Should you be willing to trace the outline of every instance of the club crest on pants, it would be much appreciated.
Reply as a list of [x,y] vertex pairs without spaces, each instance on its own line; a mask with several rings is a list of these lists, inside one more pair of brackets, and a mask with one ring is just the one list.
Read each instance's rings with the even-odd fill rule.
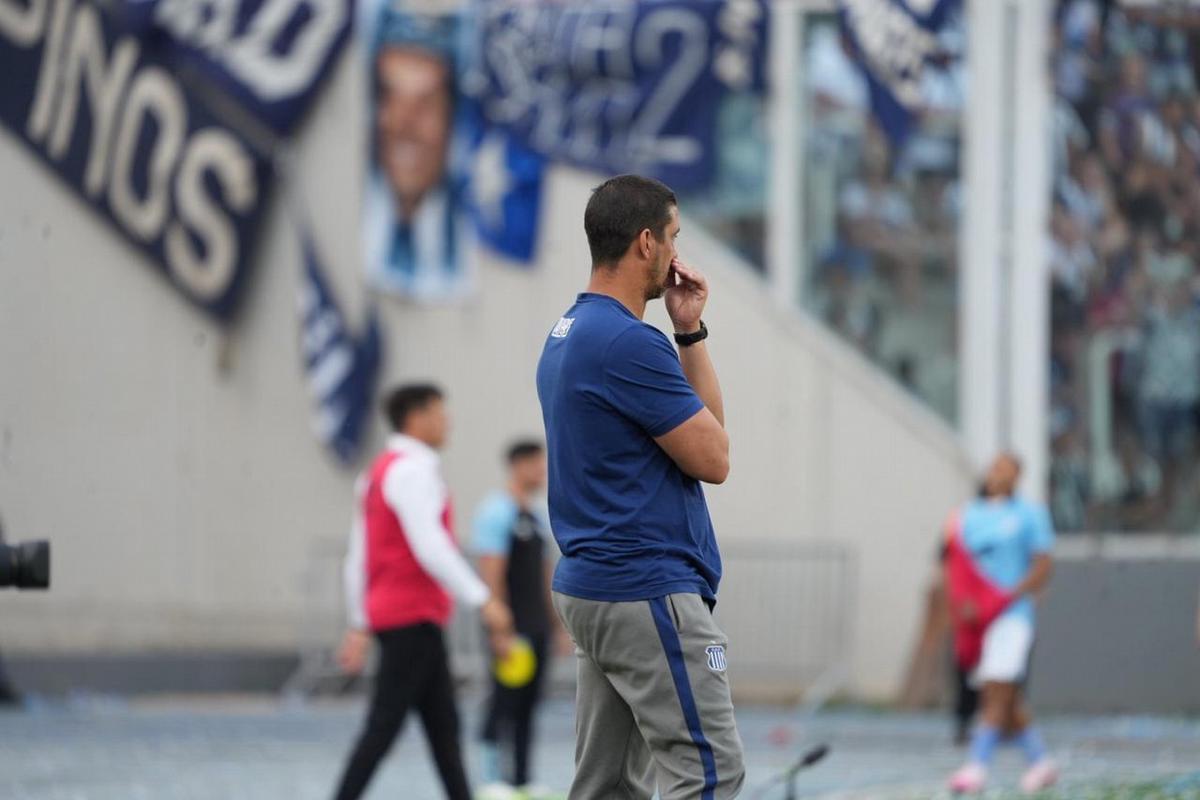
[[707,661],[709,669],[715,672],[725,672],[727,667],[725,649],[723,645],[714,645],[706,648]]

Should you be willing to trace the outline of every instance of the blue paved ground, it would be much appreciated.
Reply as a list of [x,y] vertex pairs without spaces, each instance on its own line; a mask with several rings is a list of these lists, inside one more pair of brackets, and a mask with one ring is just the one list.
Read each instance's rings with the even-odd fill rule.
[[[356,730],[362,710],[359,700],[292,706],[261,698],[219,698],[127,702],[90,698],[65,703],[37,704],[23,713],[0,713],[0,799],[14,800],[323,800],[328,797],[343,755]],[[832,743],[832,755],[798,781],[801,797],[846,798],[922,798],[942,796],[941,782],[961,756],[947,741],[947,725],[940,716],[834,711],[806,721],[785,709],[743,708],[738,715],[748,753],[749,786],[743,797],[782,798],[779,792],[757,793],[754,788],[786,765],[803,746],[821,740]],[[1085,788],[1112,781],[1135,781],[1200,772],[1200,721],[1115,718],[1061,718],[1045,721],[1047,739],[1066,764],[1067,786],[1061,797],[1085,796]],[[414,726],[403,738],[368,795],[374,799],[420,800],[439,797],[418,730]],[[572,772],[572,712],[569,702],[558,700],[547,705],[537,759],[541,781],[565,788]],[[1012,753],[1002,760],[998,784],[1013,785],[1020,765]],[[464,697],[468,725],[474,730],[478,698]]]

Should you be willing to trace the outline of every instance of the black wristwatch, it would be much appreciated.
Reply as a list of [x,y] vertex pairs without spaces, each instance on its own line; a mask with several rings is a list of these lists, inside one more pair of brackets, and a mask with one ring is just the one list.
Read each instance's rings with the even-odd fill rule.
[[689,334],[674,333],[674,341],[681,347],[688,347],[706,339],[708,336],[708,330],[703,320],[700,320],[700,330]]

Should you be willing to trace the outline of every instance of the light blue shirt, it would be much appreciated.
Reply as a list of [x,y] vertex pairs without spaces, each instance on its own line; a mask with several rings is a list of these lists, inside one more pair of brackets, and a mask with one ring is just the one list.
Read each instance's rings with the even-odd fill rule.
[[[473,522],[472,541],[472,551],[479,556],[508,556],[511,548],[511,541],[518,524],[520,508],[516,501],[507,491],[496,490],[489,493],[479,505]],[[536,519],[541,531],[549,531],[550,527],[545,509],[539,504],[535,504],[529,511]]]
[[487,496],[477,510],[473,528],[473,549],[476,554],[482,555],[508,556],[510,549],[510,541],[513,527],[519,514],[519,508],[516,502],[506,491],[494,491]]
[[[1019,497],[1004,499],[977,499],[968,504],[963,514],[962,527],[963,541],[982,574],[998,587],[1012,590],[1028,574],[1036,555],[1051,552],[1054,542],[1054,534],[1049,515],[1044,506],[1029,502]],[[1005,610],[1005,615],[1020,615],[1033,624],[1034,608],[1032,599],[1026,595]]]

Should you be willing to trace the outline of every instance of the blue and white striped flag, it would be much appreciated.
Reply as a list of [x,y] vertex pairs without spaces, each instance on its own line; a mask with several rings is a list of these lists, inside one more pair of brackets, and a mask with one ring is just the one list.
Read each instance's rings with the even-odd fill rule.
[[945,27],[962,10],[963,0],[838,0],[839,15],[851,55],[862,71],[867,82],[872,107],[876,120],[895,148],[903,145],[922,106],[922,73],[930,62],[946,55],[939,37]]
[[345,319],[327,283],[309,232],[301,226],[301,235],[304,263],[299,290],[301,351],[307,380],[315,404],[313,424],[317,437],[334,452],[342,463],[349,464],[354,461],[362,441],[381,360],[382,344],[378,319],[373,307],[368,313],[365,330],[358,340],[347,328]]

